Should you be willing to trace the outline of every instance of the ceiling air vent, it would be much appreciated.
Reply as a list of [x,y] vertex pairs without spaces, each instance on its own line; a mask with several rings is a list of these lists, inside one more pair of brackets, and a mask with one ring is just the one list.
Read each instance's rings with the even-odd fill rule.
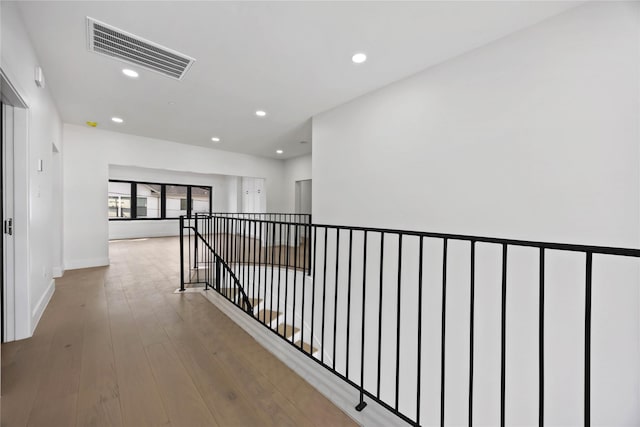
[[195,59],[104,23],[87,16],[88,40],[88,50],[133,64],[178,80],[182,79],[193,63]]

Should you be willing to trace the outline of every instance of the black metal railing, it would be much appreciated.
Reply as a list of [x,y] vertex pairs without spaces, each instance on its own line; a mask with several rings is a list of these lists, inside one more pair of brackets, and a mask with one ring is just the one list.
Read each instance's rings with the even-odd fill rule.
[[[221,217],[237,219],[252,220],[257,220],[275,222],[288,223],[309,224],[311,220],[311,214],[293,213],[215,213],[215,217]],[[204,213],[200,213],[200,215],[208,215]]]
[[[180,273],[181,281],[180,290],[185,291],[187,285],[204,285],[205,290],[211,287],[236,304],[248,313],[253,315],[253,305],[246,293],[242,284],[231,267],[213,248],[210,244],[210,232],[207,221],[199,221],[197,212],[192,220],[181,216],[179,220],[180,228]],[[187,271],[192,272],[185,279],[185,266]],[[185,245],[187,247],[186,260],[184,249]],[[199,228],[198,223],[202,223]]]
[[[181,248],[182,265],[197,273],[199,266],[207,265],[205,278],[195,278],[221,293],[261,323],[359,392],[358,411],[366,408],[365,398],[376,402],[413,426],[432,424],[435,417],[444,427],[448,399],[467,409],[464,424],[473,425],[479,411],[486,421],[485,406],[473,403],[476,396],[488,393],[486,377],[492,373],[486,355],[492,354],[498,362],[499,396],[496,400],[496,424],[506,425],[508,391],[508,358],[509,327],[538,332],[528,345],[537,358],[528,369],[537,369],[536,381],[529,388],[537,388],[536,421],[541,427],[545,421],[545,358],[553,351],[545,347],[545,338],[563,333],[583,336],[580,351],[583,368],[579,385],[582,403],[582,423],[588,427],[591,422],[592,299],[595,264],[599,269],[600,284],[607,279],[603,272],[615,263],[615,280],[629,280],[637,287],[639,249],[566,244],[388,229],[312,224],[310,216],[291,214],[212,214],[181,221],[181,229],[192,230],[197,238],[187,265]],[[581,324],[544,306],[549,301],[557,303],[554,291],[568,287],[582,298],[578,308],[572,298],[573,314],[580,312]],[[464,406],[460,393],[447,394],[452,365],[466,371]],[[493,329],[499,330],[499,351],[483,343]],[[225,274],[232,279],[223,288],[217,283]],[[459,393],[461,380],[455,376]],[[192,245],[185,237],[180,242]],[[482,357],[475,352],[482,348]]]

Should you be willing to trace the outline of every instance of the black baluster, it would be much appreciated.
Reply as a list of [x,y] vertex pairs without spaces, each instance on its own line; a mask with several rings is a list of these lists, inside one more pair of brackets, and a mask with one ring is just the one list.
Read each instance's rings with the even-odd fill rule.
[[446,338],[446,295],[447,273],[447,260],[448,238],[443,238],[443,259],[442,282],[442,308],[441,331],[441,406],[440,410],[441,414],[441,427],[444,427],[445,413],[445,366],[446,354],[445,350]]
[[363,274],[362,297],[362,311],[361,334],[361,351],[360,394],[359,404],[354,408],[358,411],[362,411],[367,405],[364,401],[364,358],[365,336],[365,318],[366,296],[366,272],[367,250],[367,229],[364,232],[363,261]]

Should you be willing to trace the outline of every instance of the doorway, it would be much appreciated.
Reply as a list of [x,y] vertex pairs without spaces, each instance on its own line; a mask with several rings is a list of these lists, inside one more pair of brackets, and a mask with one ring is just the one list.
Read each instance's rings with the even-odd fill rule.
[[[0,102],[0,123],[0,136],[1,140],[0,157],[0,218],[4,218],[4,158],[5,136],[4,132],[5,126],[4,122],[5,112],[4,103]],[[0,260],[3,260],[0,263],[0,342],[5,342],[5,291],[4,268],[4,239],[0,239]]]
[[312,214],[312,179],[306,180],[295,181],[295,212],[301,214]]
[[261,178],[242,177],[242,213],[264,213],[266,209],[265,184],[265,180]]
[[[3,236],[0,240],[0,301],[1,321],[0,336],[1,342],[14,341],[17,335],[18,323],[17,307],[27,308],[22,316],[26,318],[29,314],[28,305],[27,286],[16,289],[15,284],[16,269],[14,212],[15,208],[15,186],[14,165],[16,140],[21,148],[26,147],[26,127],[28,113],[26,104],[12,85],[4,72],[0,68],[0,134],[1,138],[0,161],[0,211],[1,217],[0,232]],[[20,324],[23,328],[29,324],[20,318]],[[19,258],[21,263],[27,262]]]

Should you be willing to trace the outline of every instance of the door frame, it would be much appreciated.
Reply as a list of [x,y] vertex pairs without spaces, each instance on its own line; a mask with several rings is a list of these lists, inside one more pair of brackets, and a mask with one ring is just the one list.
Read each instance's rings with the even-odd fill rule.
[[32,315],[30,307],[29,252],[28,220],[30,211],[29,194],[29,151],[28,136],[29,107],[21,93],[12,83],[12,79],[8,77],[4,69],[0,68],[0,94],[3,104],[13,107],[13,140],[5,142],[12,145],[13,162],[10,168],[12,175],[13,188],[8,189],[9,196],[4,198],[4,213],[9,205],[13,209],[13,234],[9,239],[4,233],[4,227],[2,227],[4,250],[3,268],[4,278],[4,342],[26,338],[32,336]]
[[302,192],[303,194],[302,187],[304,182],[308,182],[312,183],[312,179],[311,178],[307,179],[297,180],[295,182],[294,207],[295,213],[300,213],[311,214],[311,212],[302,212]]

